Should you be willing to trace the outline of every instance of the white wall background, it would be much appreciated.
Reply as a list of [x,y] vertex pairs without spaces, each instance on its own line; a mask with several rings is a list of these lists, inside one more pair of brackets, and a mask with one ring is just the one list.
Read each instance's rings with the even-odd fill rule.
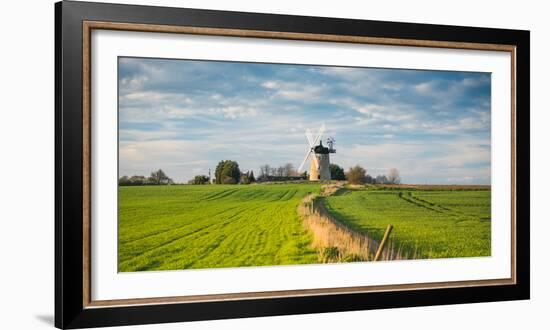
[[[181,324],[139,326],[143,329],[255,329],[308,328],[325,329],[352,328],[389,329],[396,328],[419,329],[491,329],[548,328],[547,312],[550,305],[550,270],[548,238],[550,226],[546,187],[550,185],[550,179],[546,172],[550,165],[548,146],[550,139],[550,103],[547,95],[550,66],[548,62],[550,26],[545,1],[465,0],[448,2],[435,0],[425,1],[311,1],[281,0],[274,1],[216,0],[188,1],[152,0],[117,1],[118,2],[214,9],[320,16],[523,29],[531,29],[531,103],[531,138],[532,270],[532,299],[528,301],[414,308],[200,322]],[[0,11],[0,222],[0,329],[48,329],[53,327],[54,233],[54,84],[54,20],[52,0],[6,1]]]

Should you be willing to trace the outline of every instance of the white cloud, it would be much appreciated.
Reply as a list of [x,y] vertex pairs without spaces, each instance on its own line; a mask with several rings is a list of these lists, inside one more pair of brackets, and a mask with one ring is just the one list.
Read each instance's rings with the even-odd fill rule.
[[274,89],[278,88],[279,85],[278,82],[274,81],[266,81],[262,83],[261,86],[268,89]]
[[416,85],[415,85],[414,89],[418,92],[425,95],[428,94],[433,93],[434,90],[432,82],[424,82]]
[[305,102],[318,100],[326,86],[322,85],[312,85],[305,82],[300,82],[300,83],[288,81],[276,81],[270,80],[262,83],[261,86],[269,90],[272,90],[271,98],[276,99],[278,98],[293,101],[303,101]]
[[138,76],[126,77],[122,79],[121,80],[121,88],[124,89],[138,89],[142,87],[149,79],[148,76],[144,75],[140,75]]
[[[437,73],[418,75],[410,70],[399,73],[380,70],[334,67],[298,67],[268,71],[259,76],[243,67],[225,71],[226,76],[240,79],[220,79],[219,70],[215,70],[206,62],[180,62],[190,64],[179,67],[172,61],[165,66],[147,62],[128,69],[129,75],[123,78],[120,99],[120,154],[122,174],[147,174],[158,166],[179,182],[186,181],[196,174],[206,174],[220,159],[236,159],[244,170],[256,170],[263,162],[276,166],[289,162],[299,165],[308,147],[304,132],[306,126],[316,130],[324,120],[328,125],[324,137],[335,136],[337,153],[331,156],[334,162],[347,168],[358,163],[366,167],[373,174],[385,173],[390,167],[398,167],[406,182],[447,182],[446,178],[455,178],[457,182],[485,180],[491,173],[483,164],[490,162],[489,144],[490,134],[490,97],[481,97],[479,101],[464,98],[467,88],[476,88],[487,82],[472,76],[448,81],[439,79]],[[455,105],[457,101],[467,101],[468,105]]]
[[[402,143],[397,142],[373,144],[356,144],[350,147],[339,146],[336,154],[331,155],[331,160],[346,168],[359,164],[367,169],[368,173],[372,175],[385,174],[392,168],[398,168],[404,181],[408,183],[449,183],[447,179],[451,177],[455,178],[474,177],[476,182],[490,183],[490,166],[471,166],[476,164],[490,162],[490,148],[473,143],[475,141],[462,139],[450,142]],[[461,178],[460,182],[467,182]]]
[[447,105],[452,102],[462,99],[465,95],[466,91],[475,88],[477,88],[484,84],[488,83],[487,76],[483,75],[476,77],[467,77],[460,80],[446,81],[436,79],[419,83],[414,86],[414,90],[421,95],[434,98],[440,105]]
[[370,105],[366,105],[355,108],[358,112],[372,116],[376,116],[381,115],[379,114],[388,108],[386,107],[375,104],[368,104]]
[[233,119],[247,117],[253,117],[257,115],[257,110],[253,108],[240,106],[227,106],[225,107],[219,108],[214,110],[214,112],[217,112],[222,114],[225,118],[229,118]]

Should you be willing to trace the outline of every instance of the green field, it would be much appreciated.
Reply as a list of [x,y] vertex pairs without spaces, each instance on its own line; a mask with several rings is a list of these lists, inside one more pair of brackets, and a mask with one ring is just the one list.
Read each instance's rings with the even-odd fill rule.
[[380,241],[388,224],[394,225],[391,237],[395,247],[401,247],[406,254],[422,258],[466,257],[475,256],[489,256],[491,252],[490,190],[412,190],[404,189],[398,190],[369,189],[360,191],[344,190],[324,200],[327,210],[340,221],[357,231],[364,232],[374,239]]
[[203,268],[296,264],[313,263],[317,261],[316,251],[310,247],[311,237],[305,230],[296,210],[302,198],[309,193],[319,191],[321,185],[309,184],[279,184],[275,185],[215,185],[193,186],[189,185],[159,186],[119,187],[119,256],[118,271],[164,270]]
[[[309,233],[297,212],[297,208],[303,198],[310,193],[320,193],[321,184],[294,184],[222,185],[123,186],[119,188],[119,224],[118,271],[165,270],[318,263],[317,251],[312,246],[313,234]],[[321,199],[332,216],[353,230],[366,233],[379,242],[387,225],[391,223],[394,227],[391,237],[395,246],[401,246],[403,251],[420,258],[483,256],[490,255],[490,190],[415,190],[398,188],[394,189],[380,189],[340,190],[335,195]]]

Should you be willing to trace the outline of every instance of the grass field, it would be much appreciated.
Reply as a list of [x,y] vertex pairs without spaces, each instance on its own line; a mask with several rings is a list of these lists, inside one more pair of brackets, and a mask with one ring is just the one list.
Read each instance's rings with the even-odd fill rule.
[[318,262],[316,252],[310,245],[312,237],[305,229],[296,211],[298,204],[309,193],[318,192],[321,185],[311,184],[278,184],[274,185],[251,185],[159,186],[119,187],[119,261],[118,265],[119,271],[166,270],[201,268],[297,264],[312,263]]
[[[321,184],[297,184],[239,185],[184,185],[119,187],[119,271],[165,270],[318,263],[319,259],[318,251],[313,248],[313,235],[306,227],[297,212],[298,206],[307,194],[320,192]],[[484,256],[490,255],[490,190],[421,189],[387,187],[380,189],[341,189],[331,196],[320,199],[329,213],[354,231],[364,233],[379,242],[388,223],[394,226],[391,236],[394,247],[400,246],[409,257],[426,258]]]
[[418,258],[435,258],[481,256],[489,256],[491,252],[490,190],[452,190],[448,189],[432,190],[400,189],[367,189],[358,191],[342,190],[335,195],[323,199],[327,210],[337,219],[357,231],[367,233],[370,238],[380,241],[388,224],[394,225],[391,235],[394,247],[400,247],[408,255],[414,255]]

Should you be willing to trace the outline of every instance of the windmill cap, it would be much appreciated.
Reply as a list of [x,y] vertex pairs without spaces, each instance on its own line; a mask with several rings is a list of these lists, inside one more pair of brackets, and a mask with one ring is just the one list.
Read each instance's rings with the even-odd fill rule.
[[317,154],[328,154],[329,152],[329,148],[323,146],[321,140],[320,144],[314,147],[314,152]]

